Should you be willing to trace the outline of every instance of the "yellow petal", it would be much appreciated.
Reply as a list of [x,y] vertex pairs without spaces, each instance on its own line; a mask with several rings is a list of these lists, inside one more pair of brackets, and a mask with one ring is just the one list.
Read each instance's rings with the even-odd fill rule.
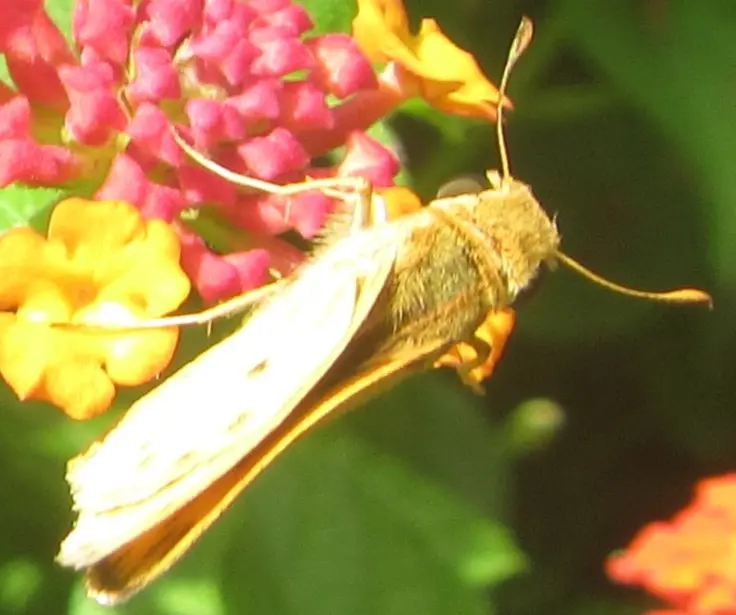
[[191,288],[190,281],[179,265],[180,247],[175,231],[167,224],[158,220],[146,222],[143,234],[139,240],[126,247],[127,268],[102,288],[98,296],[100,302],[118,301],[140,307],[145,313],[145,317],[159,316],[173,311],[187,298]]
[[400,56],[411,62],[411,55],[408,49],[408,43],[411,39],[407,16],[401,0],[358,0],[358,13],[352,23],[352,31],[353,37],[365,55],[373,62],[385,62]]
[[[498,90],[485,76],[472,55],[456,45],[442,33],[434,19],[424,19],[416,36],[411,35],[403,5],[397,0],[359,0],[359,12],[353,22],[353,36],[364,53],[374,62],[393,62],[402,67],[403,71],[397,71],[398,87],[408,96],[418,90],[428,103],[444,111],[457,115],[479,117],[495,120],[500,94]],[[510,106],[509,100],[504,98],[503,105]]]
[[38,323],[63,323],[69,320],[73,312],[73,305],[63,287],[51,280],[42,278],[38,278],[26,282],[25,296],[16,313],[20,320]]
[[394,186],[390,187],[377,189],[377,195],[383,199],[389,221],[403,216],[418,211],[422,208],[422,203],[420,197],[409,188],[402,186]]
[[73,418],[90,418],[106,409],[114,397],[116,385],[137,385],[155,378],[170,362],[178,341],[178,330],[170,329],[126,333],[95,330],[52,328],[47,324],[73,323],[116,324],[159,317],[176,309],[190,293],[190,282],[179,265],[180,247],[175,231],[163,221],[144,221],[135,207],[124,202],[91,201],[75,198],[61,202],[52,213],[47,240],[30,228],[15,229],[0,237],[0,306],[7,313],[0,313],[0,373],[21,399],[43,399],[57,405]]
[[53,355],[53,348],[50,331],[47,327],[30,323],[18,322],[15,316],[4,312],[2,320],[4,325],[0,330],[0,373],[19,398],[24,399],[31,398],[40,385],[49,361],[49,357]]
[[[104,265],[111,262],[110,257],[140,236],[145,231],[145,224],[138,211],[133,205],[120,201],[94,201],[78,198],[69,198],[57,204],[50,219],[48,233],[49,242],[61,242],[68,251],[68,260],[83,267],[95,262],[98,269],[104,270]],[[105,272],[111,276],[115,272]]]
[[[160,374],[169,365],[177,346],[179,335],[177,329],[161,329],[120,335],[107,343],[105,365],[106,370],[112,380],[119,385],[134,386],[142,384],[151,380]],[[133,356],[137,360],[130,360]]]
[[[443,34],[435,21],[431,19],[424,19],[414,47],[420,68],[415,73],[422,78],[421,89],[426,100],[434,106],[444,111],[458,115],[495,118],[500,96],[498,89],[489,81],[480,68],[472,54],[458,47]],[[503,103],[508,105],[508,100]]]
[[[88,348],[93,347],[95,356],[99,357],[112,381],[118,385],[135,386],[147,382],[159,375],[168,365],[172,358],[177,346],[179,335],[178,329],[171,328],[113,333],[94,332],[78,334],[84,336]],[[77,322],[123,324],[144,320],[147,314],[141,309],[114,303],[106,304],[98,302],[80,311],[75,315]]]
[[92,418],[102,413],[108,409],[115,396],[115,388],[108,376],[98,363],[90,360],[71,363],[58,363],[50,367],[38,392],[38,398],[49,402],[63,409],[66,414],[76,420],[84,420]]

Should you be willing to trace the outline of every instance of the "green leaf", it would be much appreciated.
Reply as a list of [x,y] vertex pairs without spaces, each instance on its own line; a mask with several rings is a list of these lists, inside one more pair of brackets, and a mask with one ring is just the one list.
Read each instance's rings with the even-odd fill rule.
[[231,613],[259,612],[277,615],[320,613],[383,614],[417,612],[429,615],[436,613],[487,613],[487,608],[481,586],[499,582],[523,568],[523,559],[504,527],[491,521],[447,490],[412,472],[406,465],[360,440],[338,423],[311,435],[268,472],[242,499],[242,527],[223,563],[225,592]]
[[[190,554],[177,563],[173,569],[165,573],[152,584],[125,602],[114,607],[114,612],[118,615],[226,615],[228,611],[221,586],[221,573],[224,560],[223,555],[232,544],[233,532],[228,529],[227,523],[215,525],[214,531],[208,532],[205,539],[195,545]],[[99,604],[93,599],[87,596],[81,578],[76,583],[70,600],[69,615],[103,615],[111,613],[110,608]]]
[[351,30],[351,23],[353,19],[357,14],[357,5],[353,2],[346,2],[343,0],[304,0],[300,2],[308,11],[314,23],[314,28],[309,34],[311,35],[335,32],[342,32],[349,33]]
[[484,413],[480,399],[463,386],[453,373],[448,370],[446,374],[432,373],[416,376],[367,403],[364,410],[350,415],[345,421],[349,428],[375,446],[400,459],[417,473],[447,487],[493,518],[505,519],[509,509],[508,485],[511,463],[505,440],[506,430]]
[[4,613],[23,613],[27,604],[39,590],[42,580],[42,573],[36,563],[26,559],[19,559],[8,562],[0,567],[0,611]]
[[732,285],[736,284],[736,250],[733,238],[736,228],[736,185],[733,180],[733,155],[736,144],[736,124],[728,120],[733,114],[733,102],[736,97],[736,81],[727,78],[736,62],[736,48],[732,43],[736,17],[731,3],[696,3],[683,1],[669,3],[665,15],[647,11],[647,5],[609,0],[593,3],[576,0],[565,0],[563,4],[576,41],[636,105],[640,106],[664,130],[701,174],[701,190],[713,212],[711,250],[712,263],[722,280]]
[[0,201],[0,231],[20,226],[32,226],[40,231],[45,231],[48,225],[48,221],[53,205],[63,198],[64,191],[59,189],[45,188],[31,188],[22,186],[12,185],[2,189],[0,193],[2,197]]
[[44,4],[46,10],[56,25],[66,37],[68,41],[71,41],[71,33],[72,11],[75,3],[74,0],[46,0]]
[[98,603],[93,599],[87,596],[82,581],[77,582],[71,597],[68,611],[69,615],[109,615],[112,611],[117,615],[225,615],[227,612],[216,576],[212,574],[213,569],[217,569],[219,558],[219,549],[212,549],[213,541],[201,545],[195,550],[196,555],[182,562],[174,573],[168,574],[158,580],[152,588],[145,590],[127,602],[115,606],[113,610]]

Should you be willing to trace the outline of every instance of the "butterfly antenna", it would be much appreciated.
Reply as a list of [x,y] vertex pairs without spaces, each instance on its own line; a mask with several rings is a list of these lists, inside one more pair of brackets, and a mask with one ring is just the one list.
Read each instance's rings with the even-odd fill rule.
[[505,181],[511,177],[509,160],[505,140],[503,125],[503,111],[506,89],[510,74],[517,61],[527,48],[532,40],[533,32],[533,22],[527,17],[522,17],[521,21],[511,45],[500,83],[499,90],[499,100],[497,108],[497,118],[496,127],[498,144],[501,160],[502,177]]
[[707,293],[699,289],[691,288],[685,288],[661,292],[639,290],[621,285],[611,281],[595,273],[569,256],[557,250],[555,256],[556,260],[594,283],[618,294],[634,297],[651,301],[678,304],[690,304],[695,303],[704,304],[711,308],[713,304],[712,297]]

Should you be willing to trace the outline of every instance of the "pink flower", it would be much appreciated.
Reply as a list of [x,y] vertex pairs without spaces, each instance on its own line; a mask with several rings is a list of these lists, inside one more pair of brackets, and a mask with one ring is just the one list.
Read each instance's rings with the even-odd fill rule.
[[[100,199],[124,199],[136,205],[146,217],[176,222],[184,209],[213,204],[244,230],[272,235],[291,228],[312,237],[333,205],[315,197],[297,199],[288,209],[282,198],[244,196],[220,179],[193,167],[172,139],[171,126],[192,137],[193,145],[226,163],[234,171],[277,182],[299,181],[313,174],[310,156],[301,144],[300,132],[331,130],[334,112],[326,102],[328,93],[345,98],[377,85],[372,66],[346,35],[328,35],[329,45],[320,43],[323,37],[305,38],[313,23],[306,10],[293,2],[204,2],[200,0],[152,0],[140,4],[127,0],[79,0],[73,14],[74,48],[70,48],[44,10],[41,0],[1,4],[0,10],[0,47],[18,90],[4,89],[0,98],[0,184],[56,185],[73,180],[82,182]],[[183,245],[182,261],[201,294],[211,301],[241,292],[266,281],[271,259],[262,248],[251,254],[219,255],[177,222]],[[376,144],[392,170],[396,163]],[[34,126],[57,127],[40,135]],[[306,71],[301,79],[288,78],[296,71]],[[394,174],[385,167],[384,179]]]
[[[454,112],[489,114],[495,89],[481,75],[467,52],[457,51],[436,29],[412,39],[407,30],[396,35],[387,19],[404,8],[394,0],[389,7],[361,0],[356,37],[338,33],[310,36],[314,21],[305,8],[290,0],[77,0],[72,17],[74,47],[70,47],[44,10],[42,0],[0,2],[0,47],[17,90],[0,86],[0,187],[16,182],[37,185],[77,184],[100,199],[125,199],[138,207],[143,216],[172,222],[183,241],[182,263],[202,296],[215,301],[267,281],[278,234],[291,229],[312,238],[334,207],[334,199],[315,192],[288,198],[237,188],[188,159],[174,140],[172,127],[202,154],[235,173],[282,184],[318,177],[362,175],[379,186],[392,186],[399,165],[394,155],[363,132],[409,97],[427,95],[431,103]],[[202,227],[191,215],[187,224],[181,220],[182,213],[204,206],[215,210],[218,224],[230,224],[251,235],[247,243],[270,246],[252,255],[229,256],[232,244],[210,249],[205,238],[192,239]],[[410,51],[367,57],[367,42],[385,36],[398,36]],[[329,168],[313,166],[313,159],[345,144],[344,156]],[[436,71],[428,69],[427,59],[453,58]],[[371,62],[390,60],[379,80]],[[292,268],[283,258],[290,250],[279,250],[279,267]],[[481,91],[480,102],[467,101]],[[405,63],[404,77],[396,78]]]
[[[17,271],[0,290],[0,303],[8,309],[0,315],[0,373],[22,399],[40,398],[61,406],[69,415],[84,419],[107,409],[118,385],[135,385],[152,379],[170,362],[178,334],[173,330],[127,335],[112,333],[109,340],[37,324],[85,323],[114,310],[133,320],[160,316],[178,308],[193,285],[205,302],[217,301],[266,284],[273,275],[287,275],[304,260],[304,254],[279,236],[288,230],[313,238],[337,204],[334,193],[314,190],[285,197],[242,187],[242,183],[228,181],[185,153],[176,134],[213,163],[233,173],[282,185],[317,178],[360,176],[372,182],[393,216],[419,208],[420,202],[410,190],[393,185],[400,164],[393,153],[364,131],[410,97],[421,96],[437,107],[453,113],[493,117],[498,91],[486,80],[469,54],[453,46],[430,19],[412,36],[400,0],[360,0],[353,35],[332,33],[310,37],[313,20],[305,8],[290,0],[77,0],[72,17],[72,45],[68,44],[46,12],[42,0],[0,1],[0,49],[15,87],[0,82],[0,188],[14,183],[57,187],[73,197],[53,210],[48,238],[25,226],[0,236]],[[87,245],[82,269],[75,247]],[[372,62],[385,64],[377,76]],[[167,299],[149,305],[149,297]],[[132,351],[122,355],[120,343]]]

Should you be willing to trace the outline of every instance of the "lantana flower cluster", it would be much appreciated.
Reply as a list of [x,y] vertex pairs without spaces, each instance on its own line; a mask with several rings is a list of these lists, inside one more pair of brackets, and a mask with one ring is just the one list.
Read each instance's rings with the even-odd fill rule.
[[[36,323],[80,322],[114,295],[124,313],[146,320],[173,311],[185,300],[191,284],[206,302],[219,301],[264,284],[274,272],[287,274],[304,256],[280,236],[290,230],[308,239],[315,235],[336,205],[334,196],[315,189],[287,197],[243,189],[206,170],[189,158],[175,140],[174,132],[217,164],[239,174],[283,185],[315,178],[361,176],[379,188],[393,189],[400,162],[392,152],[364,132],[410,97],[420,96],[442,111],[494,120],[500,96],[471,56],[446,38],[432,19],[424,19],[417,35],[411,32],[400,0],[358,0],[352,35],[337,33],[310,35],[314,20],[303,6],[290,0],[80,0],[74,5],[71,46],[45,11],[43,0],[0,3],[0,47],[13,83],[0,83],[0,185],[56,186],[75,198],[73,218],[68,207],[52,212],[52,224],[66,231],[43,237],[17,230],[0,237],[0,252],[26,255],[0,262],[2,277],[13,279],[12,290],[0,295],[3,323],[0,340],[0,372],[20,397],[49,399],[80,419],[98,413],[109,405],[113,383],[137,383],[139,379],[113,377],[106,353],[84,351],[85,361],[98,368],[96,386],[67,366],[60,377],[48,365],[66,362],[17,343],[8,351],[7,339],[24,339],[29,313]],[[198,218],[239,232],[239,247],[213,250],[199,233]],[[125,219],[139,231],[132,241],[161,249],[130,249],[127,235],[114,235],[124,203],[131,204]],[[81,331],[46,329],[44,348],[62,344],[60,336],[82,336]],[[166,366],[168,358],[145,370],[149,380]],[[171,231],[171,238],[156,244],[161,223]],[[171,293],[164,302],[150,299],[163,288]],[[54,301],[45,297],[67,297],[60,313]],[[162,276],[171,274],[178,282],[161,285]],[[39,294],[37,275],[51,291]],[[141,352],[129,353],[126,361],[141,361]],[[129,250],[129,256],[119,260],[120,250]],[[74,275],[63,269],[73,261]],[[125,290],[109,293],[108,285]]]
[[607,566],[609,576],[617,582],[640,586],[667,603],[672,608],[653,611],[649,615],[736,615],[736,473],[704,480],[698,484],[693,501],[669,521],[656,522],[644,527],[625,550],[611,557]]
[[180,247],[172,227],[160,220],[145,221],[131,204],[104,200],[91,206],[88,200],[71,198],[57,204],[46,237],[27,227],[14,228],[0,238],[0,311],[0,330],[0,373],[20,397],[43,399],[61,407],[73,418],[85,418],[107,408],[115,396],[115,385],[139,385],[151,380],[171,361],[179,335],[176,329],[159,329],[130,333],[81,335],[73,330],[53,329],[45,325],[56,323],[135,322],[145,318],[168,313],[184,301],[190,290],[189,280],[179,266]]

